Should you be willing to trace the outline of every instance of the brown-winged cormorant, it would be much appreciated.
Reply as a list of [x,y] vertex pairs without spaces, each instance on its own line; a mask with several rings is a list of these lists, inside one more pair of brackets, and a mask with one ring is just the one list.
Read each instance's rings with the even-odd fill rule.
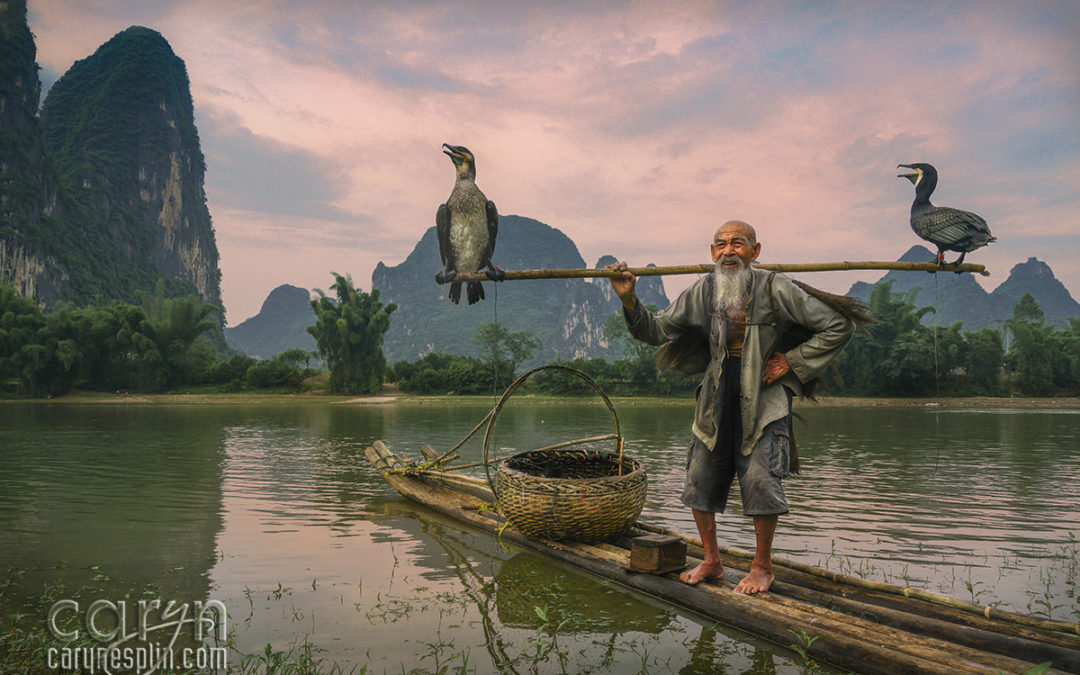
[[[498,214],[495,204],[487,198],[476,185],[475,157],[467,148],[443,143],[444,153],[450,157],[456,168],[456,181],[447,202],[439,206],[436,216],[437,236],[444,269],[436,274],[436,282],[441,283],[450,282],[449,299],[456,304],[460,301],[461,283],[453,281],[458,272],[471,273],[483,270],[490,279],[500,282],[506,274],[491,263],[498,227]],[[485,297],[481,282],[471,281],[467,283],[467,298],[470,305]]]
[[948,207],[935,207],[929,200],[937,184],[937,170],[931,165],[925,163],[901,164],[897,167],[913,169],[913,173],[897,175],[912,181],[916,195],[911,208],[910,224],[915,234],[939,247],[935,262],[944,266],[944,251],[949,250],[959,252],[960,256],[953,264],[962,264],[966,253],[995,241],[985,220],[976,214]]

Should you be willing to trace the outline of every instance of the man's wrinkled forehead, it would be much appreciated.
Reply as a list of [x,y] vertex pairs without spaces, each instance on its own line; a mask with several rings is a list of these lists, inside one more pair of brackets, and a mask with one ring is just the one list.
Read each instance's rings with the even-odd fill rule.
[[727,227],[719,229],[715,234],[713,240],[713,245],[718,245],[729,242],[736,243],[740,243],[744,245],[752,245],[753,240],[745,230],[741,228]]
[[753,228],[749,224],[739,220],[729,220],[720,226],[714,235],[713,241],[714,245],[724,242],[731,241],[751,246],[756,242],[756,234]]

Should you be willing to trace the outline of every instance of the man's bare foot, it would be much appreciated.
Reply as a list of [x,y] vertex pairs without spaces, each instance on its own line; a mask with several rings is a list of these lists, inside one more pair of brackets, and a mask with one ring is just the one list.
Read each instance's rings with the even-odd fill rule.
[[751,565],[750,573],[735,586],[734,591],[740,593],[750,595],[768,591],[775,577],[771,571],[757,565]]
[[703,581],[723,578],[723,566],[719,563],[709,563],[703,562],[692,569],[684,572],[680,575],[680,579],[685,583],[691,585],[695,585]]

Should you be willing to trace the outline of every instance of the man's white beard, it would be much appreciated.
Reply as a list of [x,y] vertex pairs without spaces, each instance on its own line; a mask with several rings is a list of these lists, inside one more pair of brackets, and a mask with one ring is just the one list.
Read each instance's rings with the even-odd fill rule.
[[740,311],[744,309],[748,301],[751,275],[751,269],[742,259],[738,259],[738,267],[732,270],[722,267],[723,257],[716,264],[713,271],[714,291],[714,306],[719,309]]

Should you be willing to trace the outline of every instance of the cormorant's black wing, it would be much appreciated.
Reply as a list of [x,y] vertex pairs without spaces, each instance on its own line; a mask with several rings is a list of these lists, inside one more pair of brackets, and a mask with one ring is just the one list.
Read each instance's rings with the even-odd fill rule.
[[919,236],[945,249],[961,252],[970,251],[993,240],[988,226],[984,219],[976,214],[948,207],[933,207],[913,216],[911,222],[912,227]]
[[453,268],[453,253],[450,241],[451,215],[449,205],[444,203],[439,206],[436,216],[436,224],[437,236],[441,260],[445,267]]
[[491,259],[495,246],[498,228],[498,216],[497,209],[493,201],[488,200],[486,204],[486,209],[488,236],[488,240],[486,248],[480,262],[481,269],[485,266],[492,267]]

